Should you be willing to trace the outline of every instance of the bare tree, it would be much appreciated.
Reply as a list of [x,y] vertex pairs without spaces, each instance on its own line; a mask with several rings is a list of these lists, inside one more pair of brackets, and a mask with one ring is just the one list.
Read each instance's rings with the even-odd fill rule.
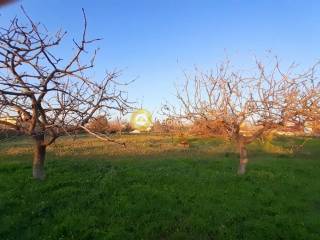
[[[102,80],[96,81],[89,77],[90,71],[94,66],[96,51],[89,55],[90,45],[100,39],[87,39],[87,22],[85,13],[83,10],[84,26],[80,41],[73,40],[74,45],[73,52],[69,60],[64,60],[56,54],[66,33],[60,30],[51,36],[44,26],[31,20],[31,19],[22,8],[27,23],[23,24],[15,17],[7,28],[0,28],[0,123],[22,134],[32,136],[35,146],[33,164],[33,178],[40,179],[45,179],[44,164],[47,147],[63,134],[84,130],[104,140],[114,141],[91,131],[85,127],[89,120],[102,113],[117,111],[124,113],[130,108],[126,92],[119,90],[120,83],[116,82],[120,72],[108,72]],[[15,122],[4,120],[8,116],[15,118]]]
[[[209,133],[218,134],[236,142],[239,150],[240,158],[238,173],[243,175],[246,171],[246,167],[248,162],[247,145],[264,134],[273,129],[283,126],[289,122],[301,122],[313,117],[315,113],[315,109],[319,110],[319,81],[315,74],[318,63],[310,69],[303,73],[296,73],[298,66],[292,64],[286,71],[282,71],[279,66],[279,62],[277,58],[273,62],[266,66],[261,62],[256,60],[255,68],[248,72],[240,71],[234,71],[229,61],[222,63],[216,70],[205,73],[197,69],[195,76],[190,77],[186,74],[186,81],[184,85],[181,89],[177,89],[177,98],[180,105],[176,107],[172,105],[165,105],[164,110],[165,114],[188,121],[199,124],[203,124]],[[250,126],[250,132],[242,130],[244,125]]]

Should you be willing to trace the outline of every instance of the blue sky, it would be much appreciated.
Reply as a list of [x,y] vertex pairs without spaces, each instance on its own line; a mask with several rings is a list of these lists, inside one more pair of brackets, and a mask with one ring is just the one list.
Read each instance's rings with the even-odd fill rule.
[[63,57],[67,57],[71,49],[71,37],[77,37],[81,33],[82,25],[81,7],[87,12],[89,36],[104,38],[96,45],[101,48],[98,56],[95,72],[95,77],[102,76],[106,69],[111,70],[115,68],[123,70],[122,79],[126,80],[137,79],[129,88],[131,99],[141,101],[143,106],[153,112],[159,110],[160,104],[166,100],[174,101],[175,83],[183,82],[183,70],[191,71],[194,65],[204,69],[213,68],[227,56],[233,60],[235,66],[245,66],[253,61],[253,56],[263,57],[269,49],[272,53],[278,55],[283,63],[295,61],[305,67],[320,58],[320,1],[276,0],[265,1],[233,0],[218,1],[210,0],[102,0],[98,1],[90,0],[21,0],[20,2],[0,8],[0,25],[4,24],[15,15],[20,16],[22,11],[18,8],[22,4],[35,21],[40,21],[47,26],[50,32],[63,28],[68,31],[67,44],[63,45],[59,51]]

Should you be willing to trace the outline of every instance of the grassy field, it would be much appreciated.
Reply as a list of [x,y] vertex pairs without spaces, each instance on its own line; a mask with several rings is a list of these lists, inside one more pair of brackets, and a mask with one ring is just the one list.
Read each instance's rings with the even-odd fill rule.
[[75,142],[67,138],[61,139],[49,149],[46,165],[47,179],[43,182],[38,182],[31,179],[31,163],[32,155],[31,142],[24,138],[0,142],[0,239],[78,239],[122,239],[260,239],[320,239],[320,139],[314,139],[307,142],[302,153],[292,154],[289,150],[290,142],[298,140],[280,138],[265,144],[255,143],[251,145],[249,151],[250,161],[247,174],[240,177],[236,175],[238,157],[232,146],[216,139],[190,139],[190,149],[177,145],[178,140],[170,137],[150,136],[124,136],[124,140],[129,143],[127,148],[112,144],[107,144],[88,137],[81,137]]

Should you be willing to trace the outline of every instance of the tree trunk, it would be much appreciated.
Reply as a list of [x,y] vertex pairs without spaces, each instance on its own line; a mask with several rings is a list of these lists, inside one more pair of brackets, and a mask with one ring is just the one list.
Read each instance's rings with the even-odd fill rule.
[[248,164],[247,151],[246,144],[240,140],[239,145],[240,161],[238,170],[238,174],[241,175],[245,174],[246,170],[247,162]]
[[34,179],[43,180],[45,179],[44,166],[45,157],[46,153],[46,147],[44,144],[44,136],[39,136],[35,138],[35,143],[34,155],[33,164],[33,177]]

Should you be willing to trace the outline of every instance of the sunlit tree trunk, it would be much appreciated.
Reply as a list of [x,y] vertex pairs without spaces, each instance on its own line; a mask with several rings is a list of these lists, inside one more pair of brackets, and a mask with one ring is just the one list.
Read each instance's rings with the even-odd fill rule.
[[35,137],[35,145],[33,163],[33,178],[40,180],[44,180],[45,179],[44,164],[46,152],[46,146],[44,143],[44,136],[42,135]]
[[240,161],[238,169],[238,174],[241,175],[245,174],[246,170],[247,162],[248,164],[247,151],[246,144],[242,141],[240,139],[239,143],[239,147]]

